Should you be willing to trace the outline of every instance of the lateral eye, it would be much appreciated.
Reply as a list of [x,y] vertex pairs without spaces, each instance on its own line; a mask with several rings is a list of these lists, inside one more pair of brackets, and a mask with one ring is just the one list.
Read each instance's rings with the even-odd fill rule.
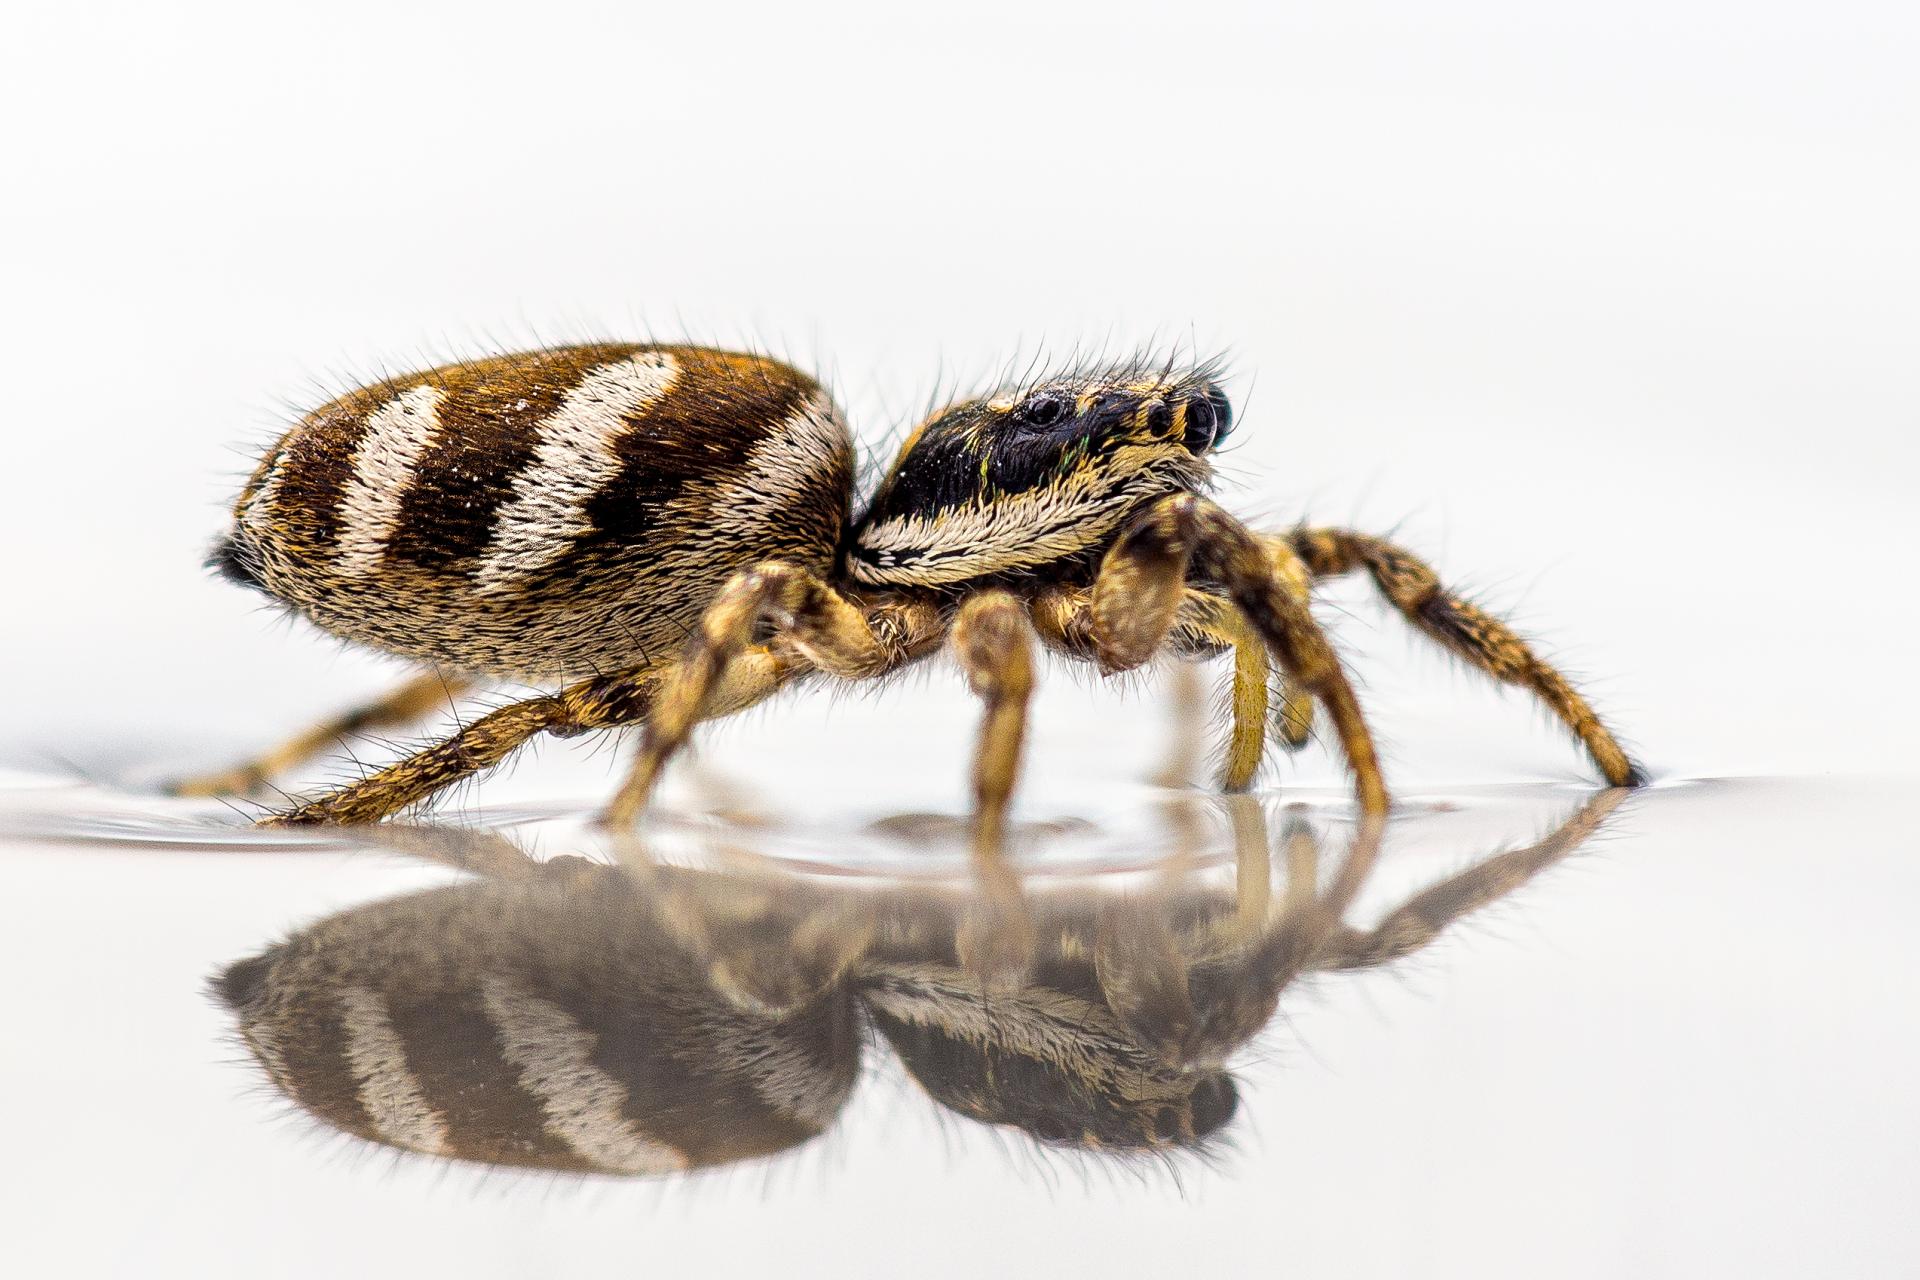
[[1076,1136],[1076,1131],[1056,1117],[1042,1115],[1031,1122],[1030,1128],[1032,1133],[1043,1141],[1059,1143],[1066,1142]]
[[1070,407],[1066,396],[1058,392],[1042,392],[1031,396],[1020,405],[1016,412],[1017,419],[1023,425],[1039,428],[1046,428],[1057,424],[1067,417]]

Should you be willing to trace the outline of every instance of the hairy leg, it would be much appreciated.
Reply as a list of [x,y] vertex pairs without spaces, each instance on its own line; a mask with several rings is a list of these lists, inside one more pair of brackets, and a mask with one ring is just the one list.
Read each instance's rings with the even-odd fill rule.
[[628,723],[642,717],[650,700],[655,674],[647,668],[621,675],[584,680],[557,692],[512,702],[472,721],[453,734],[360,780],[261,821],[261,826],[374,823],[459,781],[495,765],[540,732],[571,734]]
[[1384,812],[1390,803],[1369,729],[1341,665],[1296,585],[1303,570],[1288,547],[1261,543],[1244,526],[1213,503],[1192,495],[1178,495],[1157,502],[1123,532],[1103,561],[1093,588],[1091,638],[1108,670],[1124,670],[1146,660],[1166,639],[1181,604],[1189,569],[1218,584],[1267,645],[1285,675],[1324,706],[1352,774],[1361,808],[1368,813]]
[[728,581],[704,613],[681,660],[665,671],[646,719],[645,735],[629,776],[604,813],[603,822],[613,828],[630,827],[647,802],[667,761],[683,746],[695,722],[705,717],[709,698],[759,631],[771,627],[775,652],[791,652],[811,667],[851,680],[879,675],[925,650],[929,631],[937,635],[937,615],[896,608],[869,614],[806,570],[774,561],[739,573]]
[[1176,616],[1176,635],[1183,624],[1231,648],[1234,663],[1230,697],[1231,728],[1219,779],[1221,788],[1231,793],[1248,789],[1264,758],[1269,728],[1269,695],[1270,663],[1266,647],[1239,611],[1223,598],[1190,590]]
[[1615,787],[1593,797],[1546,838],[1530,846],[1502,853],[1432,886],[1390,911],[1376,927],[1364,931],[1342,926],[1327,935],[1312,963],[1316,969],[1345,970],[1366,968],[1399,959],[1428,945],[1455,921],[1514,892],[1541,871],[1571,854],[1598,830],[1628,793]]
[[430,670],[419,673],[378,699],[328,720],[240,764],[215,772],[176,780],[166,787],[170,793],[183,796],[222,796],[249,794],[277,775],[334,746],[349,735],[375,729],[408,724],[451,705],[454,699],[474,686],[472,678]]
[[1215,922],[1197,950],[1186,957],[1184,993],[1191,997],[1188,1005],[1161,1001],[1179,1015],[1172,1024],[1178,1035],[1145,1040],[1169,1060],[1188,1066],[1220,1064],[1270,1022],[1282,992],[1314,963],[1372,871],[1386,821],[1380,815],[1362,815],[1346,854],[1324,888],[1319,884],[1320,846],[1309,823],[1289,818],[1280,839],[1288,872],[1283,895],[1276,908],[1269,887],[1272,855],[1264,814],[1253,797],[1229,798],[1240,862],[1234,916]]
[[1314,722],[1314,703],[1311,693],[1290,677],[1282,675],[1277,678],[1273,706],[1272,733],[1288,751],[1299,751],[1310,741]]
[[1027,708],[1033,686],[1033,634],[1023,605],[1008,592],[993,590],[968,597],[958,611],[951,633],[951,647],[972,691],[985,703],[985,714],[976,751],[972,778],[975,801],[974,848],[977,855],[996,857],[1001,851],[1009,802],[1018,774],[1026,730]]
[[1337,528],[1303,528],[1281,538],[1266,539],[1270,548],[1285,542],[1319,579],[1364,568],[1389,602],[1418,629],[1451,652],[1500,681],[1533,691],[1582,743],[1604,777],[1614,786],[1641,786],[1646,778],[1586,701],[1560,673],[1541,659],[1507,624],[1444,587],[1427,564],[1404,549],[1375,536]]
[[[1231,719],[1229,737],[1219,776],[1221,789],[1231,792],[1246,790],[1259,768],[1269,732],[1278,735],[1290,749],[1302,744],[1311,725],[1311,702],[1302,716],[1298,706],[1303,696],[1291,682],[1281,678],[1282,708],[1269,719],[1271,669],[1266,644],[1228,600],[1213,593],[1187,587],[1163,641],[1177,653],[1199,660],[1229,649],[1235,661],[1230,694]],[[1112,670],[1123,670],[1110,646],[1098,637],[1094,620],[1094,589],[1058,586],[1036,594],[1029,611],[1036,630],[1049,647]],[[1186,785],[1191,736],[1185,722],[1197,700],[1190,668],[1175,667],[1176,716],[1181,718],[1173,758],[1156,778],[1166,785]]]
[[[1310,740],[1313,724],[1313,695],[1296,680],[1284,673],[1276,676],[1272,732],[1290,752],[1300,750]],[[1280,551],[1267,547],[1269,571],[1304,605],[1310,604],[1312,581],[1310,570],[1289,548]]]

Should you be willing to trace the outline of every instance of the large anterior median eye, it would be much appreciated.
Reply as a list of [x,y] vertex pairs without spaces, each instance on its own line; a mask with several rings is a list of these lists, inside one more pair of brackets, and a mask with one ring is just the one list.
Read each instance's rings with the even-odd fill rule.
[[1232,424],[1231,406],[1227,398],[1217,387],[1208,385],[1201,394],[1191,397],[1187,402],[1185,444],[1195,454],[1201,453],[1217,445],[1230,432]]
[[1067,417],[1071,409],[1070,399],[1063,393],[1052,390],[1032,394],[1014,410],[1014,418],[1019,425],[1037,428],[1045,428],[1055,425]]

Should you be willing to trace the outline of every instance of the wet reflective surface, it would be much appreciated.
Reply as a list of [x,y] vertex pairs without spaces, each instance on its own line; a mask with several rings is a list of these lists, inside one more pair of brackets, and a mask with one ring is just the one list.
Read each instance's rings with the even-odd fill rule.
[[608,842],[561,802],[469,814],[480,821],[318,837],[255,834],[221,811],[19,774],[0,789],[12,1052],[3,1071],[17,1107],[9,1203],[34,1205],[28,1233],[83,1274],[122,1271],[153,1249],[204,1259],[207,1274],[517,1274],[675,1262],[713,1274],[847,1274],[891,1255],[930,1275],[1162,1268],[1352,1274],[1834,1274],[1892,1274],[1916,1253],[1904,1206],[1920,1172],[1920,1125],[1909,1097],[1920,967],[1904,921],[1919,882],[1901,782],[1675,782],[1633,796],[1572,786],[1517,786],[1409,796],[1383,830],[1356,827],[1337,796],[1230,798],[1148,789],[1022,827],[1007,874],[977,874],[955,819],[907,812],[809,829],[716,807],[666,813],[642,840]]

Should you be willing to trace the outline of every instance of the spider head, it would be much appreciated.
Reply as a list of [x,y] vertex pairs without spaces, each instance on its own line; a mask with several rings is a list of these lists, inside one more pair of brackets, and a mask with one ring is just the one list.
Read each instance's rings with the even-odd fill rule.
[[1209,370],[1122,368],[1052,377],[948,406],[911,433],[854,531],[850,571],[855,580],[880,585],[944,585],[1023,572],[1100,550],[1141,505],[1169,493],[1205,489],[1213,475],[1207,456],[1232,427],[1230,404]]
[[1233,1076],[1218,1066],[1183,1070],[1139,1046],[1098,1009],[1075,1010],[1054,993],[1002,992],[983,998],[976,986],[950,990],[937,1005],[898,989],[878,992],[867,1010],[908,1071],[940,1105],[976,1121],[1016,1128],[1049,1145],[1121,1152],[1203,1147],[1237,1114],[1238,1092]]

